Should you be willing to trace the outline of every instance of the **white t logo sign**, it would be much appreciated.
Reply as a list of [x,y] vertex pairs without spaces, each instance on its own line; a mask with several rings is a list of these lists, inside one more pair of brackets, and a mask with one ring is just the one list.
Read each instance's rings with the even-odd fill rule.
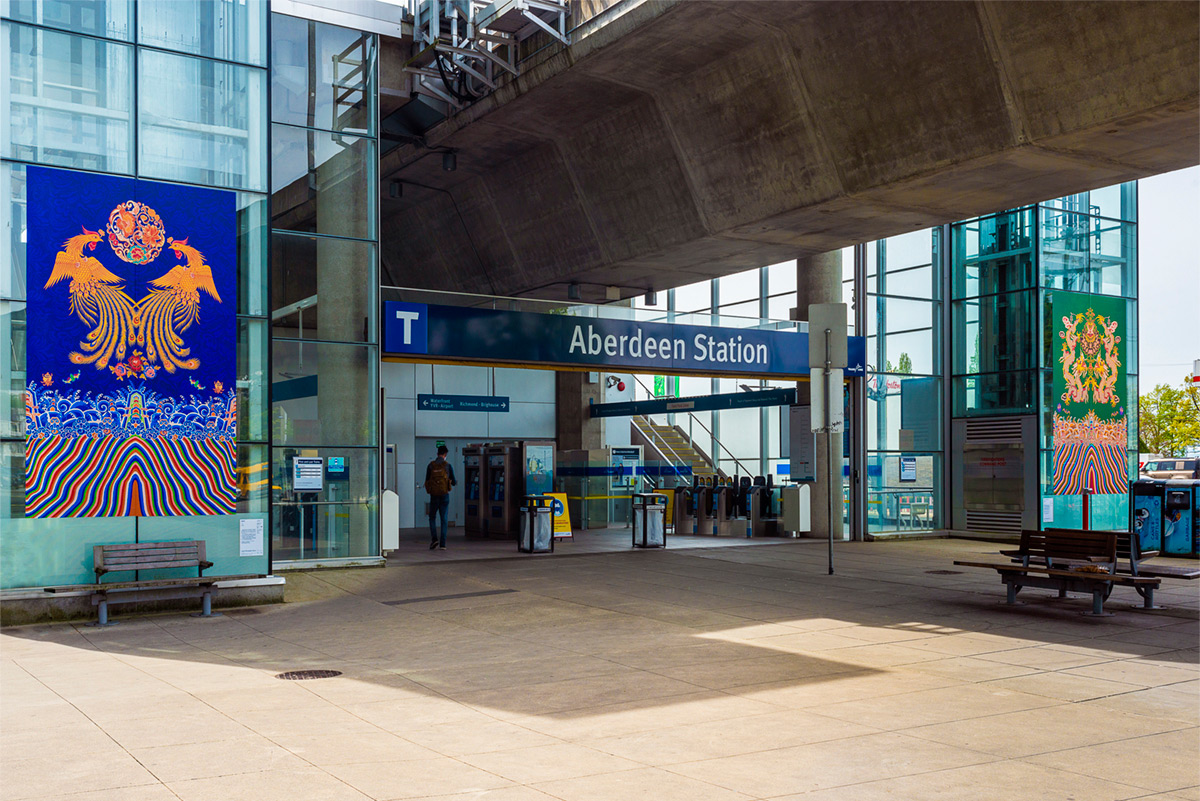
[[408,345],[412,344],[412,322],[419,319],[419,312],[396,311],[396,318],[404,321],[404,329],[403,340],[404,344]]

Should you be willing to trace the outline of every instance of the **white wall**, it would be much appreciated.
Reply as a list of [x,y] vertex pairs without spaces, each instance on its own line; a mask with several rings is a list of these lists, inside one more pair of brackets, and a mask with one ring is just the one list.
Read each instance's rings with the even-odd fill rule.
[[[600,378],[603,389],[602,399],[606,403],[631,402],[636,399],[636,382],[632,375],[627,373],[601,373]],[[629,447],[631,443],[631,417],[616,417],[614,418],[605,418],[603,440],[605,447]],[[618,380],[612,386],[608,386],[610,376]],[[620,383],[624,383],[624,390],[619,389]]]
[[[395,487],[400,499],[400,528],[409,528],[426,525],[425,506],[427,496],[421,488],[427,463],[436,456],[436,440],[444,440],[451,451],[449,457],[460,485],[451,496],[450,519],[461,525],[463,518],[462,480],[463,476],[462,447],[476,442],[523,439],[555,439],[555,380],[553,371],[382,362],[379,377],[385,393],[386,442],[396,445],[397,476]],[[510,410],[504,413],[472,412],[418,411],[416,401],[417,394],[497,395],[510,397]]]

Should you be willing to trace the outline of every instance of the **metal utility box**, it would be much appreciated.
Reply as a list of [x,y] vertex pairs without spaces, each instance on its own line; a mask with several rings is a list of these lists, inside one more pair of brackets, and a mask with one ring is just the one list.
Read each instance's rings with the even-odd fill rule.
[[464,479],[465,535],[470,538],[486,537],[485,520],[486,503],[485,492],[487,487],[484,445],[472,445],[463,449],[464,465]]
[[1132,533],[1137,536],[1141,551],[1157,551],[1162,549],[1163,508],[1165,496],[1165,482],[1154,479],[1139,479],[1130,484],[1130,504],[1132,511]]
[[783,531],[791,533],[806,533],[811,531],[811,491],[808,484],[793,484],[783,488],[781,494],[781,514]]
[[520,458],[519,447],[515,445],[489,445],[484,450],[486,486],[484,529],[488,538],[507,539],[514,538],[518,530],[520,501],[522,496]]
[[1194,480],[1166,481],[1163,514],[1162,552],[1166,555],[1191,555],[1197,552],[1194,526],[1196,493]]

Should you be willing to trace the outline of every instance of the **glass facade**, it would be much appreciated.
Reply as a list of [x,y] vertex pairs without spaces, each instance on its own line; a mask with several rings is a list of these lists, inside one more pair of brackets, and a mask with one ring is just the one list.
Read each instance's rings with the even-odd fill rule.
[[941,230],[934,228],[868,243],[863,250],[867,279],[864,314],[867,349],[866,406],[866,523],[868,533],[941,528],[942,419]]
[[[1053,495],[1053,375],[1058,366],[1058,343],[1054,342],[1051,306],[1056,291],[1126,298],[1127,385],[1123,392],[1129,421],[1128,476],[1136,479],[1137,445],[1137,278],[1136,183],[1126,183],[1055,199],[1040,204],[949,225],[951,244],[951,304],[953,408],[954,417],[1035,416],[1037,421],[1039,519],[1044,526],[1082,527],[1082,498]],[[1129,523],[1127,494],[1092,496],[1090,526],[1096,529],[1125,529]]]
[[[378,165],[375,114],[377,42],[375,36],[321,23],[274,14],[271,27],[271,147],[270,170],[271,327],[272,541],[276,561],[378,557],[378,355],[376,328]],[[346,468],[316,491],[297,490],[291,481],[296,457],[342,458]]]
[[[240,557],[238,546],[239,519],[269,520],[269,429],[266,400],[269,347],[267,332],[267,181],[266,69],[262,64],[267,19],[265,3],[211,3],[187,0],[138,3],[136,18],[130,1],[69,2],[8,0],[0,4],[1,105],[9,112],[0,125],[0,225],[6,239],[0,252],[0,389],[3,393],[0,436],[0,589],[94,581],[89,565],[91,544],[177,539],[205,539],[214,574],[268,573],[271,555]],[[26,170],[32,164],[237,190],[238,260],[238,512],[232,516],[154,518],[27,519],[24,515],[25,262]]]

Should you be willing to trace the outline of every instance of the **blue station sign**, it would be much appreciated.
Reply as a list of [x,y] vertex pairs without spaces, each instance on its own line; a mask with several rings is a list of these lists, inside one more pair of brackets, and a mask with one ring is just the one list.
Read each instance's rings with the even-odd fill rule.
[[417,394],[417,411],[487,412],[504,413],[509,412],[509,397],[504,396],[447,395],[431,394]]
[[[808,334],[791,330],[746,329],[662,323],[385,301],[383,355],[411,360],[511,363],[527,366],[622,369],[660,374],[686,374],[808,377]],[[865,339],[850,337],[848,375],[863,375],[865,362]]]

